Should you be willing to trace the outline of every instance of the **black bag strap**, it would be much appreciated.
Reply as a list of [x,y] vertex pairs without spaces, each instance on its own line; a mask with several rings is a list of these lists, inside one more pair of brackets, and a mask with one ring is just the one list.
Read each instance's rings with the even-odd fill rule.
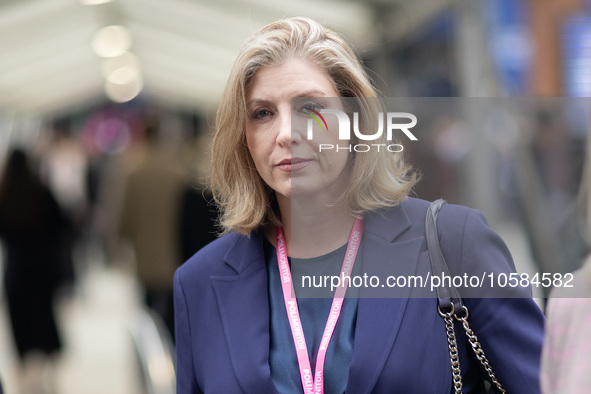
[[[469,342],[478,360],[483,367],[493,385],[490,389],[490,393],[507,393],[497,378],[485,354],[475,333],[470,327],[468,320],[468,312],[456,288],[449,283],[450,286],[443,286],[447,284],[442,279],[441,286],[436,288],[439,313],[445,320],[452,371],[454,393],[462,393],[461,373],[454,327],[452,317],[461,322]],[[440,246],[437,229],[436,219],[442,206],[446,204],[445,200],[440,199],[431,203],[426,213],[426,234],[428,251],[433,275],[441,277],[444,275],[451,276]]]
[[[451,276],[440,246],[437,229],[437,217],[443,205],[447,204],[444,199],[439,199],[430,203],[426,216],[426,233],[427,245],[430,258],[431,267],[433,276],[437,276],[441,278],[444,276],[450,277]],[[452,309],[457,313],[462,313],[464,304],[457,289],[450,284],[450,286],[445,286],[446,282],[442,280],[442,286],[436,287],[439,307],[441,311]]]

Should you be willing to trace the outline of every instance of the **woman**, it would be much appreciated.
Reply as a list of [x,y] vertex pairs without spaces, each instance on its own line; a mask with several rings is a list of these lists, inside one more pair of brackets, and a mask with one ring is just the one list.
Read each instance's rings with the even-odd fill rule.
[[[37,360],[42,360],[44,367],[49,367],[62,348],[53,306],[53,297],[59,285],[63,254],[62,243],[65,231],[69,229],[67,221],[49,189],[43,185],[36,174],[29,167],[27,156],[21,149],[15,149],[9,154],[0,183],[0,238],[4,243],[6,252],[5,257],[6,268],[4,281],[11,326],[17,351],[23,368],[22,377],[24,387],[32,387],[40,377],[32,374],[39,369]],[[40,390],[36,386],[33,391]]]
[[[297,393],[322,391],[328,393],[449,393],[453,383],[444,323],[432,298],[376,298],[352,297],[341,300],[342,287],[333,298],[293,298],[288,259],[292,270],[312,266],[312,272],[355,273],[386,269],[399,275],[426,274],[430,263],[424,237],[427,202],[406,197],[416,181],[398,154],[357,154],[346,150],[319,151],[320,144],[338,144],[336,117],[326,115],[309,136],[312,114],[319,116],[328,103],[345,112],[351,111],[349,97],[377,97],[355,54],[340,36],[309,19],[293,18],[272,23],[245,43],[233,68],[217,114],[217,131],[213,145],[212,187],[223,212],[221,222],[226,234],[194,255],[175,275],[175,297],[178,393]],[[510,393],[539,393],[538,368],[544,318],[531,299],[467,299],[471,322],[501,382]],[[447,206],[439,214],[440,243],[447,260],[496,271],[513,272],[513,262],[504,244],[478,212],[457,206]],[[458,342],[465,393],[482,389],[482,376],[463,340]],[[371,108],[371,100],[359,99],[357,109]]]

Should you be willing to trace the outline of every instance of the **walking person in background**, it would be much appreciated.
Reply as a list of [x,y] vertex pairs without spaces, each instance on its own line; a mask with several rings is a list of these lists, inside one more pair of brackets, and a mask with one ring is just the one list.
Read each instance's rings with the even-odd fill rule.
[[11,326],[18,354],[23,366],[21,384],[24,388],[24,392],[44,393],[50,383],[43,381],[50,379],[53,358],[58,354],[62,347],[53,308],[53,296],[60,283],[60,269],[63,263],[59,260],[63,257],[63,237],[69,230],[69,225],[51,192],[30,168],[26,154],[22,150],[16,149],[9,154],[0,183],[0,237],[5,244],[6,268],[4,285],[7,297]]
[[[355,274],[379,269],[392,275],[426,277],[430,269],[425,220],[429,202],[408,196],[417,180],[401,155],[385,152],[376,155],[348,150],[319,152],[319,143],[335,146],[339,141],[337,118],[327,116],[324,126],[319,123],[313,140],[306,136],[308,118],[325,108],[352,112],[347,97],[365,103],[378,95],[352,49],[338,34],[307,18],[288,18],[268,25],[245,42],[233,66],[218,110],[212,158],[212,189],[222,211],[221,222],[226,234],[199,251],[176,272],[174,285],[177,350],[177,394],[216,393],[355,393],[442,393],[483,393],[485,383],[480,363],[476,361],[466,337],[458,331],[457,355],[461,364],[461,382],[453,381],[446,325],[437,311],[437,298],[378,297],[355,296],[344,298],[340,290],[326,298],[298,298],[297,271],[339,277],[345,272]],[[539,394],[539,366],[544,318],[531,296],[530,288],[516,288],[517,298],[464,298],[472,325],[502,385],[509,393]],[[507,247],[478,211],[451,204],[441,209],[438,225],[442,249],[452,272],[500,272],[507,275],[516,270]],[[361,130],[371,130],[376,112],[362,112]],[[375,142],[388,142],[385,136]]]
[[180,214],[182,261],[186,261],[194,254],[203,247],[217,238],[217,230],[215,226],[217,218],[217,211],[212,194],[207,185],[206,181],[209,176],[211,158],[209,152],[209,146],[210,136],[200,131],[197,126],[198,122],[195,118],[179,155],[192,176],[192,182],[184,189],[180,210]]
[[[588,256],[582,267],[574,273],[573,278],[568,287],[557,287],[551,292],[547,308],[547,333],[543,349],[541,381],[543,394],[585,394],[591,392],[591,362],[589,358],[591,351],[591,338],[588,333],[591,326],[591,256]],[[591,226],[591,195],[589,187],[591,182],[591,138],[587,137],[586,159],[579,196],[579,202],[582,209],[586,211],[586,233],[589,237]]]
[[66,123],[55,122],[54,127],[41,135],[35,152],[39,159],[39,172],[42,180],[52,192],[67,218],[72,225],[68,237],[63,239],[70,244],[68,249],[74,252],[64,257],[61,270],[64,281],[71,286],[75,285],[77,274],[84,272],[79,270],[86,268],[87,261],[79,254],[83,250],[85,229],[88,224],[89,214],[88,198],[86,189],[88,162],[87,156],[80,142],[74,135]]
[[125,180],[124,193],[119,226],[119,234],[130,241],[135,252],[137,276],[145,292],[145,303],[160,316],[174,339],[174,317],[172,291],[172,280],[174,272],[181,262],[179,210],[183,192],[189,181],[187,172],[167,146],[159,139],[158,129],[150,125],[145,131],[146,144],[142,159],[134,169],[130,172]]

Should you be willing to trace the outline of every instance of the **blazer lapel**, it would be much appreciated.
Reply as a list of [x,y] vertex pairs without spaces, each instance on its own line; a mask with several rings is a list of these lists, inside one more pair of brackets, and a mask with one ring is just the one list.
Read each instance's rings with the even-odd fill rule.
[[[370,393],[375,385],[392,350],[410,295],[411,287],[399,288],[396,293],[392,293],[386,288],[381,288],[371,289],[361,292],[358,307],[352,361],[350,367],[346,393]],[[375,213],[366,219],[362,260],[363,273],[370,275],[379,275],[382,285],[388,275],[402,275],[407,277],[416,273],[417,261],[425,237],[401,237],[410,227],[410,221],[402,207],[398,206],[393,213],[386,217]]]
[[231,363],[240,386],[245,393],[278,393],[271,378],[269,364],[269,312],[267,288],[267,274],[262,243],[262,234],[253,233],[250,240],[244,237],[239,238],[233,248],[229,250],[225,258],[226,263],[235,270],[235,274],[224,276],[211,276],[211,282],[215,292],[230,356]]

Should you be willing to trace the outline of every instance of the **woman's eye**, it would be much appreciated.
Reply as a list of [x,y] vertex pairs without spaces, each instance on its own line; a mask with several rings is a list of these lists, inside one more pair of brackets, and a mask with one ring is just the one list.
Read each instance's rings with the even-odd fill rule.
[[250,116],[254,119],[264,119],[270,116],[271,115],[271,111],[264,109],[259,109],[261,110],[257,110]]
[[312,113],[320,111],[320,110],[324,107],[319,104],[315,103],[311,103],[303,105],[302,108],[302,112],[307,113]]

